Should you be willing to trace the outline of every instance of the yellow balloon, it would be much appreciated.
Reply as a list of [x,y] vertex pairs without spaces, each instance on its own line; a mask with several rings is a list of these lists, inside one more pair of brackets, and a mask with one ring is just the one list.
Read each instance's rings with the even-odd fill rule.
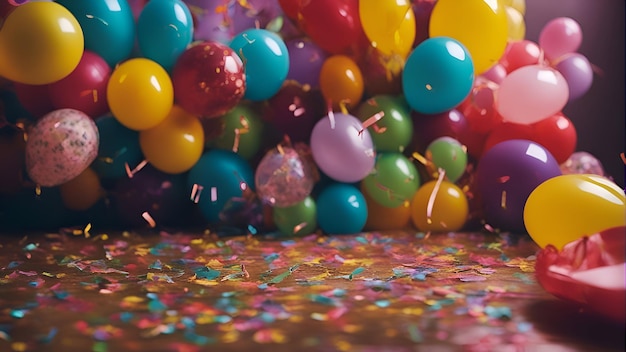
[[157,63],[149,59],[143,58],[133,58],[118,65],[112,73],[107,86],[107,101],[112,114],[121,124],[130,129],[138,131],[148,129],[156,126],[164,120],[172,108],[174,99],[173,85],[169,75],[165,69]]
[[525,15],[526,8],[526,4],[525,0],[502,0],[503,5],[513,8],[519,12],[523,15]]
[[519,11],[512,7],[506,7],[506,11],[508,23],[508,37],[510,41],[516,41],[523,40],[525,37],[526,27],[524,17]]
[[409,0],[365,0],[359,2],[359,15],[364,32],[374,47],[381,51],[383,54],[390,55],[396,54],[406,58],[411,50],[416,36],[416,28],[415,15]]
[[363,230],[372,231],[397,230],[405,229],[410,226],[411,210],[410,202],[406,202],[400,206],[391,208],[383,206],[371,198],[371,197],[361,183],[361,191],[366,201],[368,212],[368,216]]
[[481,74],[497,63],[505,51],[508,40],[508,22],[505,7],[499,0],[438,0],[433,8],[429,24],[429,37],[441,36],[450,37],[459,41],[466,47],[473,61],[476,75]]
[[15,82],[33,85],[42,85],[52,83],[66,77],[76,68],[84,52],[84,35],[80,25],[72,13],[60,4],[53,2],[28,2],[15,8],[6,18],[3,25],[0,20],[0,75]]
[[193,167],[201,156],[204,149],[204,131],[201,123],[197,117],[187,112],[178,106],[174,105],[167,117],[160,124],[150,129],[139,131],[139,138],[141,150],[148,161],[157,169],[170,174],[177,174],[187,171]]
[[566,174],[549,179],[537,186],[529,196],[524,207],[524,221],[527,231],[533,240],[542,248],[550,244],[560,250],[565,244],[610,228],[626,225],[626,199],[624,191],[616,184],[607,178],[601,176],[588,174]]
[[79,211],[87,210],[93,206],[103,196],[104,192],[102,188],[98,174],[92,168],[86,168],[83,172],[73,179],[59,186],[60,193],[63,204],[69,209]]
[[437,187],[438,181],[433,180],[424,184],[418,189],[413,198],[411,204],[411,218],[414,225],[421,231],[442,232],[458,231],[464,226],[468,218],[469,212],[469,206],[466,195],[457,185],[448,181],[444,180]]

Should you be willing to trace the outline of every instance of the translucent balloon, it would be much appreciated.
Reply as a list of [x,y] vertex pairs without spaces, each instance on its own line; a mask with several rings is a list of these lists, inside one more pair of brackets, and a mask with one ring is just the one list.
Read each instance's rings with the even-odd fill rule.
[[373,169],[376,155],[370,132],[362,127],[360,120],[353,116],[340,113],[334,113],[332,118],[327,116],[317,122],[312,132],[310,144],[313,157],[320,170],[336,181],[349,183],[359,181],[366,177]]
[[508,22],[505,7],[500,1],[482,0],[467,0],[463,1],[451,0],[438,0],[433,9],[429,24],[429,33],[431,38],[442,36],[454,38],[460,42],[468,51],[474,64],[473,68],[476,74],[480,74],[486,71],[499,60],[505,50],[508,39]]
[[371,198],[381,205],[392,208],[397,207],[410,200],[420,185],[420,179],[418,171],[412,162],[405,156],[398,152],[393,152],[378,154],[374,168],[372,172],[362,180],[363,187]]
[[626,200],[624,192],[619,186],[612,181],[604,177],[590,174],[571,174],[555,177],[547,180],[536,187],[529,196],[524,208],[524,222],[530,236],[541,248],[550,244],[559,249],[568,243],[578,239],[612,227],[626,226]]
[[461,230],[468,218],[469,209],[467,197],[459,187],[448,181],[443,180],[441,181],[433,180],[427,182],[421,186],[415,194],[411,202],[411,218],[415,227],[422,231],[441,232],[449,232]]
[[426,150],[425,157],[431,162],[426,166],[432,169],[431,171],[435,173],[440,169],[444,169],[447,180],[454,183],[464,174],[467,166],[467,153],[465,147],[457,140],[451,137],[445,136],[438,138],[429,144]]
[[100,183],[100,180],[96,172],[90,168],[86,168],[80,175],[59,186],[62,200],[64,205],[70,210],[83,211],[89,209],[99,201],[104,195],[104,191]]
[[415,15],[412,8],[412,4],[408,1],[384,0],[380,1],[359,1],[359,14],[362,26],[366,35],[371,42],[372,46],[387,55],[395,54],[405,58],[413,47],[413,43],[416,35],[416,28]]
[[542,49],[543,49],[547,59],[552,60],[556,60],[565,54],[577,52],[582,42],[582,30],[579,23],[574,19],[567,17],[559,17],[551,20],[541,29],[538,42]]
[[118,65],[112,73],[107,86],[107,97],[109,106],[112,113],[124,126],[134,130],[142,130],[154,127],[164,120],[172,109],[174,97],[173,86],[167,71],[157,63],[145,58],[133,58]]
[[[402,75],[402,84],[405,97],[412,109],[425,114],[437,114],[453,108],[463,101],[467,96],[472,88],[474,80],[474,70],[473,59],[463,45],[456,40],[448,37],[433,37],[424,41],[415,48],[408,57]],[[462,4],[468,3],[465,0]]]
[[367,204],[363,195],[358,188],[352,185],[343,183],[334,183],[323,188],[317,198],[317,221],[321,230],[328,234],[354,234],[362,231],[366,222],[368,215]]
[[289,236],[303,236],[311,234],[317,229],[317,209],[315,200],[308,195],[305,199],[293,205],[285,207],[274,207],[272,214],[273,220],[278,230],[282,233]]
[[553,68],[540,65],[528,65],[511,72],[503,81],[500,86],[496,102],[496,109],[505,121],[523,124],[530,124],[540,121],[561,111],[568,102],[569,92],[568,84],[563,75]]
[[345,103],[348,108],[357,106],[360,102],[364,92],[363,77],[360,69],[353,59],[344,55],[334,55],[327,58],[324,62],[321,68],[319,82],[322,93],[326,100],[332,102],[334,107],[338,108],[341,103]]
[[78,110],[70,109],[59,109],[46,115],[38,121],[29,133],[26,148],[26,168],[29,176],[33,181],[41,186],[48,187],[56,186],[66,182],[76,177],[84,171],[96,157],[98,152],[99,136],[95,122],[88,116]]
[[13,9],[2,24],[0,32],[0,75],[12,81],[26,84],[37,85],[49,84],[65,77],[71,73],[79,63],[84,51],[84,36],[80,24],[72,13],[63,6],[54,2],[28,2]]
[[156,126],[139,132],[139,140],[141,149],[145,157],[155,168],[166,173],[175,174],[182,173],[191,169],[199,159],[203,152],[205,144],[204,137],[204,131],[202,125],[197,117],[187,112],[175,104],[172,109],[165,119]]
[[563,174],[593,174],[601,176],[606,176],[602,164],[596,157],[591,154],[587,152],[582,151],[578,151],[571,154],[569,158],[560,166]]

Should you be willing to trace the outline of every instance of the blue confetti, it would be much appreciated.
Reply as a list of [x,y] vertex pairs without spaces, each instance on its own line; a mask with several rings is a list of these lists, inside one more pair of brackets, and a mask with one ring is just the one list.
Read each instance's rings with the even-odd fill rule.
[[200,279],[213,280],[219,277],[220,275],[220,271],[205,267],[202,267],[195,270],[195,272],[196,278]]

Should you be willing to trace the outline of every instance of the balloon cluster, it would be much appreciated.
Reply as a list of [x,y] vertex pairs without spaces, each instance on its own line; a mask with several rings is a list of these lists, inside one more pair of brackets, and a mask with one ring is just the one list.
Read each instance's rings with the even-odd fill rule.
[[[0,221],[19,226],[51,226],[68,219],[63,209],[86,216],[90,222],[125,226],[200,225],[254,233],[277,230],[286,235],[301,235],[317,231],[340,234],[414,227],[421,231],[453,231],[484,226],[504,231],[529,232],[538,243],[563,243],[594,231],[624,224],[624,192],[603,175],[601,166],[579,162],[574,125],[562,112],[567,103],[584,95],[591,86],[594,72],[588,60],[577,51],[583,38],[580,26],[571,18],[556,18],[543,27],[538,44],[525,39],[524,0],[405,0],[273,0],[58,0],[31,2],[2,2],[0,37],[0,75],[8,80],[3,86],[6,122],[0,133]],[[559,239],[554,227],[567,226],[567,235]]]

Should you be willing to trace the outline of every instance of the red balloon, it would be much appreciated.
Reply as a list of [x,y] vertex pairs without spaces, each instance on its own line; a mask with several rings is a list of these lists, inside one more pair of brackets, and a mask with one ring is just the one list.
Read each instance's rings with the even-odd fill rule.
[[14,87],[15,93],[18,100],[22,107],[36,119],[40,118],[55,109],[50,97],[49,92],[48,85],[32,85],[15,82]]
[[466,118],[471,129],[479,133],[484,134],[488,133],[494,128],[502,123],[502,117],[497,111],[495,107],[495,94],[498,88],[496,84],[485,79],[478,79],[467,98],[460,104],[458,108]]
[[293,20],[296,20],[297,18],[300,0],[279,0],[278,2],[284,14],[289,18]]
[[548,118],[540,121],[532,125],[535,135],[534,140],[545,147],[552,154],[559,164],[564,163],[575,151],[577,143],[577,132],[573,123],[562,113],[558,113]]
[[365,91],[369,96],[382,95],[397,95],[402,94],[402,69],[404,66],[405,60],[399,56],[386,56],[371,46],[357,63],[361,71],[363,78]]
[[504,141],[514,139],[521,139],[535,141],[536,143],[534,129],[529,125],[519,124],[504,122],[492,130],[488,135],[485,141],[483,149],[483,154],[497,144]]
[[95,53],[90,51],[84,51],[82,58],[75,69],[69,75],[62,79],[49,85],[49,95],[52,103],[56,109],[67,108],[72,108],[83,112],[94,119],[103,115],[109,111],[106,95],[108,82],[112,71],[108,64],[102,57]]
[[242,60],[231,48],[218,42],[206,41],[194,45],[185,50],[176,61],[171,75],[176,103],[189,113],[206,118],[215,118],[223,115],[236,106],[243,97],[245,92],[245,75]]
[[507,46],[505,52],[500,60],[500,62],[506,69],[509,73],[523,66],[541,64],[542,51],[538,44],[529,40],[520,40],[511,42]]

